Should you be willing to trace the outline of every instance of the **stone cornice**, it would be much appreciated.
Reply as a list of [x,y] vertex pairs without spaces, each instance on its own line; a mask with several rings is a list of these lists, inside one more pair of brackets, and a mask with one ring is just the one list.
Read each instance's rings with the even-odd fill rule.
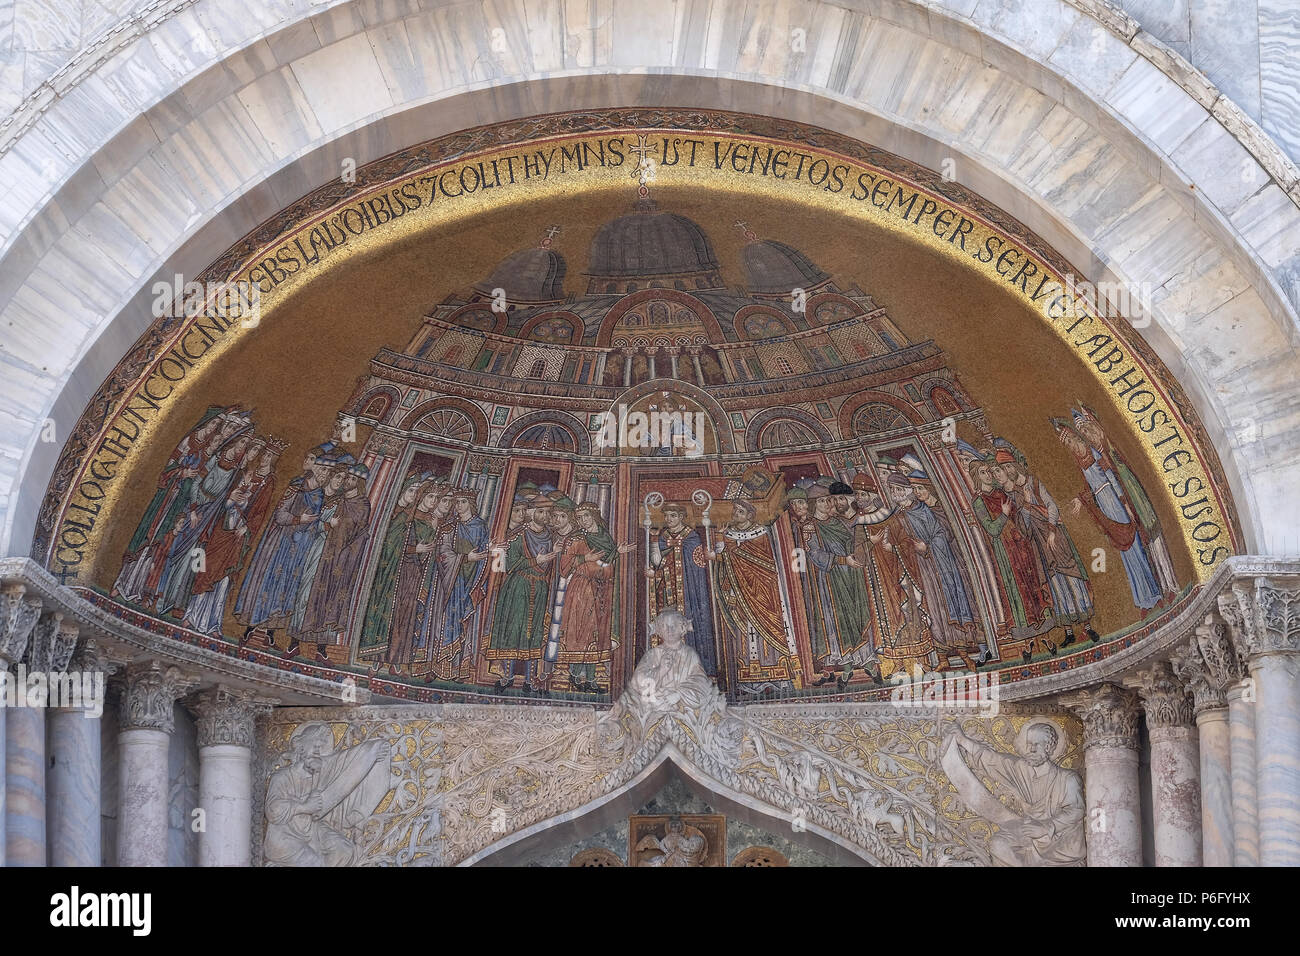
[[223,683],[254,690],[297,704],[327,703],[363,704],[369,702],[370,692],[365,688],[287,672],[220,652],[167,639],[112,616],[59,583],[52,574],[28,557],[0,558],[0,615],[13,624],[0,627],[0,656],[7,656],[6,640],[17,647],[16,636],[26,627],[18,654],[20,658],[42,609],[63,615],[63,620],[76,627],[83,638],[96,640],[103,651],[115,660],[127,661],[142,658],[157,658],[203,676],[205,683]]
[[[1066,671],[998,685],[998,706],[1022,704],[1052,696],[1067,694],[1110,681],[1131,682],[1142,669],[1169,658],[1179,645],[1198,638],[1197,629],[1206,627],[1206,618],[1225,607],[1223,630],[1211,630],[1204,639],[1217,669],[1230,684],[1239,675],[1226,643],[1236,629],[1261,636],[1240,640],[1255,648],[1252,655],[1292,651],[1300,639],[1300,558],[1237,556],[1227,559],[1180,613],[1150,636],[1104,659]],[[25,622],[23,606],[37,600],[78,626],[81,635],[104,643],[118,659],[157,658],[203,676],[205,685],[225,684],[279,698],[287,705],[366,704],[371,699],[369,690],[275,669],[205,648],[171,641],[113,617],[55,581],[52,575],[29,558],[0,558],[0,579],[10,612]],[[815,703],[756,705],[768,713],[890,712],[901,709],[893,703]],[[951,708],[901,707],[908,713],[949,713]],[[1242,601],[1249,604],[1250,628],[1246,627]],[[1232,614],[1239,612],[1241,623],[1234,627]],[[515,707],[522,712],[536,707]]]

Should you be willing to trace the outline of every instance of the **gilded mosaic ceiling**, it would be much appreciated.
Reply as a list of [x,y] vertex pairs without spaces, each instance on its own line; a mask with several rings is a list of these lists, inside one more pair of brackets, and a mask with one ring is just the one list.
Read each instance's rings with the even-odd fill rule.
[[1238,540],[1220,467],[1182,393],[1123,317],[1106,317],[1066,288],[1067,265],[1007,217],[949,181],[827,132],[723,113],[626,111],[556,116],[469,132],[394,155],[300,201],[228,253],[201,281],[256,284],[256,311],[161,318],[96,396],[66,448],[45,506],[34,551],[55,573],[116,613],[187,642],[413,699],[610,699],[672,611],[683,615],[706,671],[737,701],[828,695],[882,697],[905,674],[986,671],[1017,681],[1089,662],[1141,638],[1180,607]]

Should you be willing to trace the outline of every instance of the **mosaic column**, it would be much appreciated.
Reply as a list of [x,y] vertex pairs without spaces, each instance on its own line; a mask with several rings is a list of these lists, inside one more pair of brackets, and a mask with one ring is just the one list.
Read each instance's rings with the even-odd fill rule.
[[199,865],[206,867],[251,865],[252,795],[252,753],[255,717],[270,710],[270,702],[254,700],[250,695],[219,687],[201,694],[189,705],[197,720],[200,769],[199,798],[204,824],[199,833]]
[[1202,862],[1202,841],[1199,773],[1200,757],[1192,701],[1181,681],[1176,678],[1169,663],[1162,660],[1137,676],[1137,686],[1143,703],[1150,742],[1150,770],[1156,867],[1199,867]]
[[107,678],[116,666],[94,640],[87,639],[73,656],[69,671],[81,683],[83,698],[78,706],[61,706],[50,711],[47,726],[50,763],[47,772],[47,828],[49,844],[49,862],[51,866],[100,866],[102,859],[101,836],[101,718],[105,701]]
[[[41,605],[39,598],[27,594],[22,584],[9,584],[0,589],[0,681],[0,693],[11,695],[16,701],[17,689],[14,684],[16,675],[9,669],[24,657],[31,633],[40,617]],[[6,744],[9,706],[0,706],[0,866],[6,865],[6,842],[3,831],[7,812],[6,779],[7,775]]]
[[1203,866],[1233,866],[1233,836],[1229,715],[1223,686],[1203,657],[1202,647],[1216,643],[1215,630],[1224,631],[1223,625],[1210,619],[1196,629],[1195,637],[1176,651],[1172,660],[1175,672],[1192,693],[1198,738],[1202,848]]
[[173,703],[191,690],[197,682],[183,676],[178,669],[155,660],[129,665],[126,670],[118,739],[119,753],[119,798],[118,845],[119,863],[123,866],[165,866],[167,862],[168,824],[168,744],[174,725]]
[[1135,695],[1113,684],[1102,684],[1061,699],[1062,703],[1079,717],[1084,727],[1085,762],[1084,767],[1087,810],[1087,861],[1089,866],[1142,866],[1142,854],[1138,740],[1138,705]]
[[1241,614],[1241,631],[1255,695],[1255,743],[1259,860],[1262,866],[1300,866],[1300,579],[1259,577],[1250,585],[1237,582],[1231,589]]

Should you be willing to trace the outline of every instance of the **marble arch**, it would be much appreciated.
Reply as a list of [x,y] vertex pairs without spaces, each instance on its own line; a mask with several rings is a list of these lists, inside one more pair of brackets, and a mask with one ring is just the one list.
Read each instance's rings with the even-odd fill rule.
[[[1282,450],[1294,446],[1294,426],[1283,409],[1285,384],[1295,380],[1295,305],[1288,299],[1300,215],[1292,200],[1296,170],[1239,110],[1189,66],[1148,38],[1131,19],[1096,1],[1049,0],[1033,18],[1020,17],[1015,3],[985,10],[967,0],[881,3],[869,13],[856,4],[813,6],[787,0],[772,10],[772,23],[808,23],[819,54],[799,60],[748,37],[716,54],[685,38],[710,21],[695,10],[676,33],[671,17],[638,7],[635,27],[620,14],[585,23],[571,18],[531,54],[498,63],[480,56],[422,76],[379,61],[392,50],[400,8],[374,8],[350,1],[315,9],[266,4],[266,21],[203,3],[222,28],[212,36],[185,9],[147,32],[188,66],[116,93],[85,81],[109,80],[145,53],[146,38],[80,61],[55,100],[26,103],[9,126],[0,165],[34,211],[22,222],[8,223],[2,249],[9,281],[0,287],[9,377],[20,389],[5,429],[6,493],[2,542],[19,551],[29,536],[57,448],[38,440],[45,419],[65,424],[143,326],[151,277],[195,272],[266,211],[336,175],[342,158],[362,163],[413,139],[470,124],[566,107],[624,102],[689,103],[706,75],[713,90],[710,102],[845,130],[936,169],[951,159],[956,177],[1037,230],[1083,271],[1085,279],[1135,282],[1157,291],[1153,325],[1144,334],[1196,401],[1223,454],[1249,539],[1259,551],[1278,533],[1263,528],[1259,515],[1286,515],[1294,525],[1295,506],[1283,490],[1296,484]],[[1077,175],[1073,167],[1044,161],[1068,148],[1099,160],[1115,189],[1144,198],[1134,209],[1080,205],[1062,192]],[[438,9],[406,16],[406,31],[461,30],[469,49],[475,47],[476,25],[499,24],[509,37],[523,38],[522,8],[462,8],[450,21]],[[116,263],[106,252],[123,234],[140,238],[132,261],[94,276],[79,303],[54,294],[63,271],[84,254]],[[950,87],[951,115],[925,115],[902,74],[915,61],[951,64],[942,77],[914,75]],[[203,169],[186,161],[200,128],[244,144],[227,165]],[[68,160],[39,145],[42,134],[78,127],[86,158]],[[330,78],[349,60],[374,80],[335,97]],[[31,362],[33,326],[61,330],[49,339],[61,358]],[[895,40],[910,56],[871,56],[870,83],[855,58],[865,54],[866,48]],[[997,129],[980,118],[980,105],[993,95],[1025,106],[1000,113]],[[1107,69],[1098,74],[1070,54],[1083,40],[1097,45]],[[863,53],[833,51],[840,31],[866,28]],[[275,132],[258,120],[273,102],[294,104]],[[1235,328],[1242,334],[1229,355],[1218,341],[1219,329]],[[1255,197],[1243,197],[1243,168],[1263,184]],[[149,224],[125,225],[123,210],[136,208]],[[161,150],[183,161],[160,165],[152,154]]]

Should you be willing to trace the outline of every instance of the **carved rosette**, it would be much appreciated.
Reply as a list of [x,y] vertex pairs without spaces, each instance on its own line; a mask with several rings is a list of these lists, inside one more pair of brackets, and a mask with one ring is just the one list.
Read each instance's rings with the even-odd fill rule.
[[1137,751],[1138,745],[1138,723],[1139,707],[1136,695],[1116,685],[1102,684],[1096,687],[1081,691],[1062,700],[1062,704],[1078,716],[1084,726],[1084,749],[1099,748],[1117,748]]
[[40,616],[42,605],[39,598],[27,595],[25,585],[15,584],[6,586],[0,592],[0,668],[5,668],[23,658],[32,632]]
[[1170,664],[1162,660],[1140,674],[1138,687],[1144,707],[1148,727],[1152,731],[1191,727],[1194,721],[1194,709],[1193,702],[1182,682],[1176,677]]
[[194,688],[199,681],[182,673],[178,667],[164,665],[161,661],[153,660],[130,665],[126,668],[121,721],[121,730],[158,730],[170,735],[174,728],[173,704]]
[[253,745],[256,717],[270,712],[272,705],[270,701],[257,699],[249,693],[236,691],[223,686],[200,693],[188,706],[196,719],[198,742],[200,748],[222,745],[236,746],[251,749]]

